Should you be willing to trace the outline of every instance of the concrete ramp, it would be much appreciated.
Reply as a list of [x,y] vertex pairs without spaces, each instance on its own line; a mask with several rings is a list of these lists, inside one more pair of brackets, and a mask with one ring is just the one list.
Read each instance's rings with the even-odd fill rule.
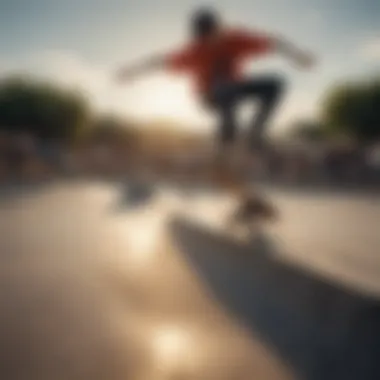
[[[223,236],[223,221],[233,205],[229,200],[208,192],[186,193],[169,188],[157,188],[153,193],[141,191],[140,186],[131,193],[127,183],[114,186],[100,182],[81,182],[20,189],[0,198],[1,313],[0,318],[0,380],[46,380],[62,378],[67,380],[184,379],[250,380],[325,379],[379,379],[379,306],[376,289],[380,289],[379,233],[380,203],[377,199],[276,193],[273,200],[279,205],[283,219],[270,233],[244,246]],[[180,213],[181,219],[173,220]]]
[[171,225],[173,243],[182,254],[219,301],[275,351],[303,378],[312,379],[380,379],[380,373],[380,303],[375,297],[356,290],[325,274],[292,265],[281,250],[285,247],[271,235],[261,236],[247,245],[241,245],[182,218],[176,218]]

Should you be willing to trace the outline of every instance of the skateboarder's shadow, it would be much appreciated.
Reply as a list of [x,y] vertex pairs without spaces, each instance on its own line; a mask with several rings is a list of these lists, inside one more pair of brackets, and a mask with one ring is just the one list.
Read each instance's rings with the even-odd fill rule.
[[126,211],[137,208],[145,206],[150,201],[151,201],[154,195],[154,187],[147,184],[135,182],[137,183],[132,182],[127,184],[120,187],[120,191],[115,203],[112,204],[112,212],[120,213]]
[[380,351],[380,308],[379,303],[333,282],[327,281],[316,275],[291,265],[281,258],[281,245],[270,237],[261,234],[248,244],[240,244],[191,224],[182,220],[173,220],[172,227],[174,242],[212,294],[257,336],[292,367],[301,378],[314,379],[355,379],[359,378],[374,379],[380,378],[380,366],[377,359]]

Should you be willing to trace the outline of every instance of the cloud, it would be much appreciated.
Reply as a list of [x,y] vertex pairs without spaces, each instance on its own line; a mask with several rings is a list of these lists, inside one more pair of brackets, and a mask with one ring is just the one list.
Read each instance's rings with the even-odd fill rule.
[[359,54],[361,58],[367,61],[378,62],[380,62],[380,34],[376,37],[372,37],[363,42],[359,48]]
[[2,75],[30,74],[38,78],[47,79],[64,86],[77,87],[82,90],[97,91],[106,85],[106,69],[91,64],[72,52],[60,51],[43,51],[36,53],[17,57],[10,60],[0,60],[0,71]]
[[91,95],[98,94],[106,89],[109,81],[108,76],[108,68],[95,64],[90,63],[80,56],[79,55],[69,51],[47,51],[36,55],[33,59],[32,68],[34,65],[34,70],[37,75],[43,76],[61,85],[66,86],[79,88],[81,90],[91,93]]
[[120,94],[112,84],[111,77],[111,68],[87,60],[75,52],[58,50],[49,50],[34,53],[26,56],[18,57],[12,61],[2,60],[0,62],[1,75],[24,74],[30,74],[41,79],[46,79],[65,87],[77,89],[84,93],[95,107],[97,109],[105,110],[111,103],[115,106],[118,102],[117,99]]

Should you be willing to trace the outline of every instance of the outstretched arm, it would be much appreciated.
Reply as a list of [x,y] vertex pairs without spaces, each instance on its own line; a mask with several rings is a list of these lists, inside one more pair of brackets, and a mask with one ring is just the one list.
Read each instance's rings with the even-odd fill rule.
[[293,44],[281,37],[268,35],[257,32],[248,32],[244,31],[237,34],[236,42],[238,51],[244,52],[257,55],[271,53],[278,53],[295,62],[299,66],[303,68],[308,68],[312,66],[314,62],[313,56],[298,48]]
[[273,44],[276,51],[294,62],[299,66],[303,68],[309,68],[313,66],[315,62],[314,57],[310,54],[300,49],[293,44],[281,37],[272,37]]
[[116,74],[116,79],[119,81],[131,80],[141,75],[160,69],[167,69],[174,72],[181,72],[185,71],[192,66],[194,57],[192,48],[190,46],[170,53],[151,57],[151,58],[137,64],[125,66],[118,70]]
[[122,82],[134,79],[140,76],[156,70],[160,69],[164,67],[166,63],[166,56],[154,56],[137,64],[127,65],[122,67],[116,71],[116,80]]

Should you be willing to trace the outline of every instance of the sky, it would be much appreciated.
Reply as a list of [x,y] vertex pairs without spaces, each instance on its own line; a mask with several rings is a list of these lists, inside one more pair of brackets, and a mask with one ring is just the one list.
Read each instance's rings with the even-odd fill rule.
[[112,73],[121,64],[138,60],[156,53],[168,52],[186,42],[188,29],[187,20],[192,11],[201,5],[212,5],[220,11],[226,23],[282,34],[302,48],[316,55],[318,64],[313,71],[299,71],[282,57],[271,57],[252,63],[247,70],[248,75],[277,72],[286,76],[288,84],[288,92],[276,115],[274,124],[280,129],[299,118],[314,118],[318,113],[323,96],[336,81],[348,80],[380,72],[380,2],[375,0],[221,0],[206,3],[186,0],[0,0],[0,75],[24,72],[53,80],[60,84],[81,89],[99,112],[111,112],[146,120],[158,118],[177,121],[192,128],[211,128],[212,118],[200,107],[187,79],[160,72],[128,85],[118,86],[112,80]]

